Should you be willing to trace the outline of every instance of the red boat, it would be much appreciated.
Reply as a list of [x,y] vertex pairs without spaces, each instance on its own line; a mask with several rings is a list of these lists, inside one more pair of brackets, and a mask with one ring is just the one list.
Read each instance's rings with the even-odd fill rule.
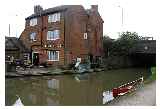
[[142,77],[138,79],[129,83],[122,85],[117,88],[114,88],[112,89],[113,95],[114,98],[120,95],[123,95],[127,93],[135,90],[137,85],[143,82],[143,77]]
[[143,82],[143,77],[140,78],[134,81],[128,83],[120,86],[116,88],[114,88],[110,91],[103,92],[103,97],[104,95],[103,100],[103,104],[105,104],[107,102],[112,100],[117,97],[125,94],[133,91],[136,90],[136,86],[137,86]]

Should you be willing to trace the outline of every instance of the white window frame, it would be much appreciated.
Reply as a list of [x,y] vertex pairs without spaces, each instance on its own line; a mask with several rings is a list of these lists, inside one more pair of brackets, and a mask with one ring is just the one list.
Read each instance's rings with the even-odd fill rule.
[[84,39],[87,39],[88,38],[88,34],[86,33],[84,33]]
[[48,31],[47,34],[47,40],[55,40],[60,39],[60,30],[54,30],[52,31]]
[[54,37],[55,40],[60,38],[60,30],[54,30],[54,36],[55,38]]
[[34,26],[37,25],[37,18],[34,18],[30,19],[30,26]]
[[[52,50],[54,51],[50,50],[52,51],[47,51],[48,59],[48,61],[59,61],[59,51],[56,51]],[[51,52],[54,52],[53,55],[55,52],[58,53],[58,56],[56,60],[54,55],[52,56],[51,56]],[[51,57],[49,57],[50,55]]]
[[48,21],[49,23],[54,22],[60,21],[60,18],[61,14],[59,13],[56,13],[48,15]]
[[[36,32],[31,32],[33,33],[30,33],[29,37],[30,35],[30,41],[36,41]],[[32,37],[32,35],[33,35],[33,36]]]

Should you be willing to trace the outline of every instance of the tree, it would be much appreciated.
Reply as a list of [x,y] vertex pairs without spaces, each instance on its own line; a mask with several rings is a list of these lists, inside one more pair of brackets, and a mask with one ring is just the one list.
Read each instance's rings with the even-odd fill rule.
[[127,40],[132,41],[141,40],[143,38],[137,34],[139,33],[134,32],[130,32],[126,31],[127,32],[122,32],[119,37],[118,40]]
[[130,32],[126,31],[128,32],[122,32],[119,37],[116,41],[116,44],[115,44],[117,52],[120,52],[117,54],[124,55],[128,55],[130,48],[132,48],[134,45],[138,40],[142,40],[142,37],[137,34],[139,33],[134,32]]
[[103,43],[105,55],[107,57],[110,55],[128,55],[129,53],[130,48],[134,46],[134,45],[138,40],[142,40],[142,37],[137,34],[139,33],[134,32],[130,32],[126,31],[128,32],[122,32],[117,40],[114,40],[112,39],[108,36],[104,36],[103,39]]
[[105,57],[108,57],[110,53],[110,48],[111,50],[114,40],[115,39],[112,39],[108,36],[105,35],[103,38],[103,45],[104,49]]

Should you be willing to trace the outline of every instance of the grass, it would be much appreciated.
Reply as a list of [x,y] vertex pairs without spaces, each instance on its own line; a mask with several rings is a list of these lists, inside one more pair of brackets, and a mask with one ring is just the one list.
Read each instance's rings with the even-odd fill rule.
[[152,75],[152,77],[151,75],[152,80],[156,80],[156,67],[152,67],[151,69]]
[[152,82],[156,80],[156,65],[155,67],[151,67],[151,70],[152,74],[149,78],[144,81],[145,84],[148,83]]

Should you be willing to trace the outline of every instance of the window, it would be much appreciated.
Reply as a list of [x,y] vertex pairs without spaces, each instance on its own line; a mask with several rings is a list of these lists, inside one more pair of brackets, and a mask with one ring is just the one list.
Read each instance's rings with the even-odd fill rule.
[[48,51],[48,60],[51,61],[59,61],[59,51]]
[[36,41],[36,33],[34,32],[30,34],[30,41]]
[[58,30],[54,30],[54,39],[59,39],[60,31]]
[[30,20],[30,26],[34,26],[37,25],[37,18],[34,18]]
[[60,13],[53,13],[55,14],[48,15],[48,22],[53,22],[60,21]]
[[84,39],[87,39],[87,33],[84,33]]
[[56,30],[52,31],[48,31],[47,34],[47,40],[55,40],[59,39],[60,34],[60,30]]

